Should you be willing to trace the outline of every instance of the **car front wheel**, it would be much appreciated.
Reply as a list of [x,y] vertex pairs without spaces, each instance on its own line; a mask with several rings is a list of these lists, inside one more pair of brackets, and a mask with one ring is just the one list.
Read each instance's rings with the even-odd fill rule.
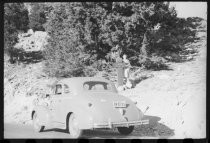
[[79,128],[78,119],[77,121],[76,115],[72,113],[69,118],[69,124],[68,122],[69,127],[68,127],[70,135],[74,138],[79,138],[82,134],[83,131],[80,129]]
[[33,127],[35,132],[41,132],[44,128],[44,126],[40,125],[39,119],[36,112],[35,112],[33,116]]
[[128,134],[132,133],[133,129],[134,131],[134,126],[129,126],[131,127],[119,127],[117,128],[120,134],[125,135],[130,135]]

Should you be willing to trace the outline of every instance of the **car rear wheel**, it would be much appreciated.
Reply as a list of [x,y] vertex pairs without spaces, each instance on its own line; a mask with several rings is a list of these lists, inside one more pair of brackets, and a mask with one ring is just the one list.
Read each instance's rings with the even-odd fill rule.
[[33,115],[33,127],[35,132],[39,132],[43,131],[44,128],[45,127],[40,124],[40,121],[38,117],[36,111]]
[[77,121],[76,115],[72,113],[70,116],[68,125],[70,125],[68,127],[70,135],[74,138],[79,138],[82,134],[83,131],[80,129],[79,128],[78,119]]
[[134,131],[134,126],[130,126],[128,127],[119,127],[117,128],[120,134],[125,135],[130,135],[128,134],[132,133],[133,129]]

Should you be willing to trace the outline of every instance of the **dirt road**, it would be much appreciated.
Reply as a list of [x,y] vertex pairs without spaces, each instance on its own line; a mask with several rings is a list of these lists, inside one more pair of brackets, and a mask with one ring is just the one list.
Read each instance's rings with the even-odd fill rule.
[[[36,138],[34,139],[49,139],[53,138],[58,139],[70,139],[72,138],[69,133],[65,130],[61,129],[47,129],[42,132],[38,133],[37,133],[33,131],[33,127],[29,125],[25,125],[9,124],[5,124],[4,134],[4,138],[6,139],[10,138],[15,139],[21,138],[22,139]],[[105,139],[109,138],[116,139],[126,138],[133,139],[144,139],[146,138],[157,139],[157,137],[148,137],[139,135],[138,132],[134,131],[130,136],[123,136],[118,133],[118,132],[110,130],[93,130],[95,131],[89,130],[91,131],[85,131],[82,137],[82,138],[91,139]]]

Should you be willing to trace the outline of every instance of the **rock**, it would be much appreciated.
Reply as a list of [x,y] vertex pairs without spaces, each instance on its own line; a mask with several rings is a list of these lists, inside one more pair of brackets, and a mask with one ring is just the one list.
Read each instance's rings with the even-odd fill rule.
[[120,86],[118,87],[117,88],[117,89],[120,93],[120,91],[124,91],[125,89],[125,87],[124,86]]
[[47,40],[48,36],[46,32],[40,31],[32,32],[34,31],[29,30],[28,33],[19,34],[18,36],[19,38],[19,43],[18,43],[13,47],[20,49],[22,48],[23,49],[26,51],[38,51],[43,50],[43,46],[47,44]]
[[125,87],[130,89],[130,87],[131,89],[133,85],[132,84],[129,79],[126,83]]
[[27,33],[32,35],[33,34],[34,34],[33,30],[31,29],[29,29]]

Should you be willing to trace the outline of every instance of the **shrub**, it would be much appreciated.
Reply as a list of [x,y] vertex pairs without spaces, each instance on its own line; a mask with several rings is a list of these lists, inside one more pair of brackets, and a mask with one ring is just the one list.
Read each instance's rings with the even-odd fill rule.
[[177,18],[176,12],[174,8],[170,8],[168,3],[162,2],[80,2],[74,3],[70,3],[55,3],[51,4],[51,10],[47,13],[48,19],[45,25],[50,38],[45,50],[46,68],[45,70],[52,76],[82,76],[91,75],[90,71],[96,71],[109,70],[109,66],[106,64],[98,60],[108,59],[110,63],[113,63],[111,51],[116,45],[120,45],[118,50],[122,53],[126,53],[134,66],[144,65],[147,69],[160,69],[165,67],[165,62],[163,57],[172,52],[177,53],[182,50],[183,45],[193,39],[196,33],[192,30],[194,26],[190,24],[189,20]]
[[166,61],[163,57],[159,57],[155,55],[150,56],[152,57],[146,57],[140,56],[139,63],[147,69],[158,70],[166,69],[167,68],[166,64],[165,64],[167,60]]

